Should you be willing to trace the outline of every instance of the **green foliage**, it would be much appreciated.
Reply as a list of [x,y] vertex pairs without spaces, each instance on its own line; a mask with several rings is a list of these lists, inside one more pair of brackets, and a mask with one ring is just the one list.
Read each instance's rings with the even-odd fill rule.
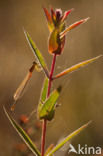
[[72,139],[77,135],[88,126],[91,122],[92,121],[89,122],[81,127],[75,131],[73,132],[65,138],[64,139],[63,141],[62,141],[53,148],[50,152],[50,154],[49,152],[47,156],[51,156],[57,151],[65,144]]
[[28,33],[25,31],[24,30],[25,35],[30,46],[33,52],[33,53],[35,56],[37,60],[40,64],[40,65],[42,68],[47,77],[49,76],[48,71],[48,69],[44,59],[41,53],[38,48],[37,48],[35,44]]
[[[63,13],[61,9],[56,9],[54,12],[53,8],[51,8],[51,12],[50,14],[46,8],[44,8],[44,11],[47,19],[49,31],[50,31],[48,46],[49,47],[49,51],[53,56],[53,61],[52,63],[50,72],[49,73],[48,68],[45,62],[44,58],[39,50],[36,46],[36,45],[31,38],[29,34],[25,31],[24,32],[28,42],[36,58],[37,62],[34,62],[32,66],[24,79],[17,89],[14,95],[14,102],[16,102],[21,96],[24,91],[26,86],[30,79],[35,68],[38,72],[41,67],[45,74],[45,79],[43,85],[39,103],[37,111],[39,120],[42,120],[42,127],[41,148],[41,152],[39,152],[39,151],[28,135],[22,128],[8,113],[4,106],[4,111],[8,119],[19,135],[34,155],[40,156],[44,156],[44,152],[46,156],[52,156],[57,151],[65,144],[73,138],[88,126],[90,122],[84,125],[69,135],[62,141],[54,147],[54,145],[49,146],[45,153],[45,143],[46,129],[46,125],[47,121],[51,121],[54,117],[55,109],[57,101],[60,96],[61,89],[62,87],[61,86],[56,89],[52,92],[51,91],[51,86],[53,81],[58,78],[75,71],[91,63],[101,57],[101,55],[74,65],[71,67],[66,69],[62,72],[53,77],[53,73],[55,68],[56,58],[57,55],[60,55],[63,50],[65,43],[65,35],[72,29],[83,23],[85,23],[88,19],[88,18],[78,21],[66,28],[65,26],[65,22],[67,18],[67,16],[71,13],[72,9]],[[13,104],[12,109],[15,108]]]
[[60,95],[61,87],[57,88],[59,89],[54,90],[42,105],[42,106],[40,110],[38,110],[38,114],[40,119],[44,119],[49,120],[49,121],[53,119],[55,111],[55,106],[58,99]]
[[48,85],[49,81],[47,77],[44,79],[44,81],[43,86],[41,94],[40,101],[38,105],[38,114],[40,112],[41,108],[43,105],[43,104],[47,97]]
[[47,97],[48,85],[49,81],[48,78],[45,78],[42,91],[40,101],[44,102],[45,101]]
[[35,145],[25,131],[18,125],[14,119],[13,120],[11,116],[10,118],[10,116],[7,112],[4,106],[4,111],[6,115],[10,122],[17,132],[21,138],[26,144],[33,153],[33,154],[37,156],[41,156],[40,152],[39,151]]

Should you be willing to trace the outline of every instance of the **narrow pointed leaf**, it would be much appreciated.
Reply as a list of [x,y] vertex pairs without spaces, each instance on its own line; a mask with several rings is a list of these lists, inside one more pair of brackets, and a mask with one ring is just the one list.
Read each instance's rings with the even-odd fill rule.
[[71,9],[69,10],[64,12],[64,16],[62,17],[61,21],[62,23],[65,19],[66,21],[67,16],[75,9]]
[[50,32],[52,32],[54,28],[54,25],[50,14],[46,8],[43,8],[47,19],[48,25],[48,29],[49,27]]
[[46,77],[44,81],[42,90],[40,98],[40,102],[38,106],[38,113],[40,111],[44,101],[46,100],[47,96],[48,87],[49,79]]
[[68,32],[72,29],[80,25],[81,24],[85,23],[85,21],[86,23],[89,18],[88,16],[88,18],[80,20],[81,21],[78,21],[71,25],[67,28],[61,33],[61,38],[65,36],[67,32]]
[[54,10],[53,9],[52,7],[51,10],[51,15],[53,23],[57,22],[56,21],[56,15]]
[[34,143],[32,141],[27,134],[16,122],[12,117],[10,117],[5,108],[4,106],[4,111],[7,117],[14,128],[17,132],[21,138],[32,152],[33,154],[37,156],[41,156],[41,155]]
[[40,119],[52,120],[52,119],[54,116],[54,112],[56,103],[60,95],[61,87],[61,85],[59,88],[53,91],[43,104],[41,108],[38,113],[38,115]]
[[47,156],[51,156],[63,146],[65,145],[63,144],[65,144],[72,139],[77,135],[88,126],[91,122],[88,122],[88,123],[84,125],[69,135],[63,140],[52,149],[50,153],[49,152]]
[[30,46],[33,52],[33,53],[35,56],[37,60],[40,64],[40,65],[42,68],[46,76],[49,77],[49,75],[48,71],[47,66],[43,57],[41,53],[38,48],[37,48],[35,44],[28,33],[25,31],[24,30],[25,35]]
[[56,75],[53,79],[55,79],[63,76],[67,74],[69,74],[77,70],[78,69],[79,69],[93,62],[94,61],[95,61],[101,57],[103,55],[100,55],[91,59],[89,59],[85,61],[79,63],[75,65],[74,65],[71,67]]

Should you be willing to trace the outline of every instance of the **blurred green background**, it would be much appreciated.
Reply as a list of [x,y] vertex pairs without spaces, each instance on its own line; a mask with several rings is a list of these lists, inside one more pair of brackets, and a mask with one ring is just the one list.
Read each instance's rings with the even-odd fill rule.
[[[46,20],[43,11],[42,6],[49,8],[51,5],[54,8],[60,8],[64,11],[72,8],[76,9],[69,15],[67,22],[67,26],[72,23],[83,18],[90,17],[90,20],[86,23],[68,33],[65,48],[63,54],[57,58],[55,74],[65,69],[65,68],[84,60],[85,60],[103,53],[103,16],[102,18],[103,10],[103,0],[33,0],[0,0],[0,156],[12,156],[12,150],[15,143],[19,141],[18,135],[17,134],[8,121],[3,111],[2,105],[6,105],[9,110],[13,102],[13,95],[16,89],[26,74],[34,59],[33,55],[24,36],[23,29],[24,28],[28,31],[37,45],[41,51],[47,62],[49,69],[53,57],[49,55],[47,45],[48,38],[49,32],[46,24]],[[82,145],[87,144],[90,146],[99,146],[103,147],[103,71],[103,58],[100,59],[88,66],[70,75],[68,75],[55,81],[53,87],[56,87],[60,84],[62,84],[64,88],[59,101],[62,104],[60,108],[57,109],[56,113],[55,118],[52,122],[48,124],[47,131],[47,146],[51,143],[57,143],[59,139],[64,137],[82,125],[90,120],[94,121],[89,127],[73,140],[72,144],[76,147],[78,143]],[[34,72],[32,79],[24,95],[21,99],[17,104],[14,114],[15,119],[18,119],[21,114],[30,114],[31,110],[37,107],[44,77],[44,74]],[[66,154],[64,152],[60,152],[58,156]],[[40,135],[37,141],[40,142]],[[34,116],[35,120],[36,118],[35,114]]]

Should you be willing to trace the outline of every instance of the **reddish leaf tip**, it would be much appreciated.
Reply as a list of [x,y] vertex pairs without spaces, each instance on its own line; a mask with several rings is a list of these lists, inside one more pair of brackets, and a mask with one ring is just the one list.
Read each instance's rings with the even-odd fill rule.
[[67,28],[60,34],[60,38],[63,38],[66,34],[68,32],[72,29],[80,25],[81,24],[85,23],[86,22],[91,18],[89,16],[88,18],[82,19],[81,20],[76,22],[72,24]]
[[83,23],[87,22],[90,18],[91,17],[88,17],[84,19],[83,22]]
[[52,22],[51,16],[47,9],[44,7],[43,8],[43,9],[47,18],[48,21],[51,22]]
[[61,21],[63,22],[67,17],[74,9],[75,8],[73,8],[69,10],[65,12],[64,11],[64,16],[63,16]]

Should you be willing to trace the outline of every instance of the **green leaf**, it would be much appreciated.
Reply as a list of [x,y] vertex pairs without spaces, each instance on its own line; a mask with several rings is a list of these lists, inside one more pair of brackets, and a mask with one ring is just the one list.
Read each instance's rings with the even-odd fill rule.
[[56,75],[53,79],[56,79],[63,76],[67,74],[69,74],[77,70],[77,69],[81,69],[80,68],[85,66],[93,62],[94,61],[95,61],[101,57],[103,55],[100,55],[98,56],[88,60],[84,61],[72,66],[73,67],[68,68],[62,72]]
[[89,122],[78,129],[69,135],[62,141],[53,148],[50,153],[49,152],[47,156],[51,156],[63,146],[65,145],[63,144],[65,144],[77,135],[88,126],[91,122],[92,121]]
[[33,154],[37,156],[41,156],[41,155],[37,148],[29,137],[23,129],[18,125],[14,119],[11,118],[13,117],[10,117],[5,108],[6,107],[2,107],[4,108],[4,111],[6,115],[10,122],[17,132],[21,138],[26,144],[32,152]]
[[48,88],[49,80],[48,78],[45,78],[42,90],[41,97],[41,101],[44,102],[46,100]]
[[46,77],[45,77],[42,90],[40,98],[40,101],[38,107],[38,114],[40,111],[44,101],[46,100],[47,96],[48,87],[49,79]]
[[44,59],[41,53],[38,48],[37,48],[35,44],[28,33],[25,31],[24,30],[25,35],[30,46],[33,52],[33,53],[40,64],[40,65],[42,68],[47,77],[49,77],[48,69]]
[[59,87],[59,88],[53,91],[43,104],[41,108],[38,113],[38,115],[40,119],[44,119],[49,120],[49,121],[53,119],[54,115],[55,105],[60,95],[61,87]]

